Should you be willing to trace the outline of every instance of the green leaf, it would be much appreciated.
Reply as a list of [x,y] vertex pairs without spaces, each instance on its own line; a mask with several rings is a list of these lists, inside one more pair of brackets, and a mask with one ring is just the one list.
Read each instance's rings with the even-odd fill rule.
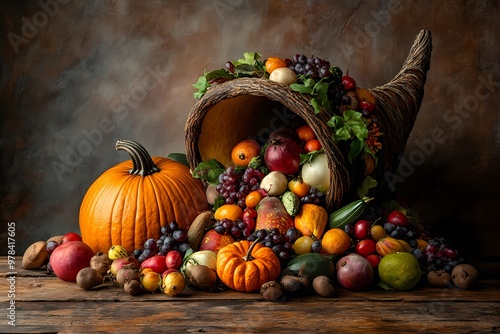
[[378,183],[377,182],[376,180],[369,176],[367,176],[363,182],[360,185],[357,190],[357,196],[358,194],[359,198],[363,198],[366,197],[370,189],[376,187]]
[[322,149],[314,151],[313,151],[306,154],[300,154],[300,165],[301,165],[307,162],[311,162],[318,154],[324,154],[324,150]]
[[364,146],[364,142],[358,139],[353,139],[350,145],[350,150],[348,154],[348,160],[352,163],[354,159],[355,158],[363,151],[365,144]]
[[317,114],[321,111],[321,102],[317,99],[319,98],[313,97],[310,102],[314,109],[314,113]]
[[210,81],[215,79],[224,78],[230,79],[234,77],[230,74],[230,73],[223,69],[218,69],[220,70],[216,70],[205,73],[205,77],[207,81]]
[[310,87],[303,84],[295,83],[294,83],[289,86],[293,89],[293,90],[303,94],[311,94],[313,93],[313,89]]
[[194,94],[194,98],[197,99],[201,98],[206,92],[208,88],[210,85],[207,80],[205,76],[201,76],[201,78],[200,76],[195,84],[193,84],[193,87],[198,90]]
[[218,160],[212,159],[200,163],[193,171],[192,176],[196,178],[202,179],[213,185],[218,184],[218,178],[220,174],[224,172],[226,168]]

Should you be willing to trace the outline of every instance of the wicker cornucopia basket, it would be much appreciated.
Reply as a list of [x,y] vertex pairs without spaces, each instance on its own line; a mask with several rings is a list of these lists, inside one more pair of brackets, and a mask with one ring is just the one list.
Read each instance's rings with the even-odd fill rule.
[[[200,162],[212,159],[216,159],[226,165],[231,165],[230,153],[235,144],[250,137],[264,137],[273,131],[283,126],[291,126],[305,122],[312,127],[321,143],[328,158],[328,164],[330,171],[331,186],[326,195],[326,207],[332,209],[353,198],[360,176],[360,170],[347,160],[347,148],[332,142],[333,130],[327,124],[333,115],[332,110],[324,110],[316,115],[307,95],[296,92],[288,86],[265,79],[253,78],[240,78],[214,86],[195,104],[190,112],[185,129],[185,142],[187,157],[191,168],[195,168]],[[398,165],[421,104],[432,48],[430,31],[424,29],[416,38],[407,58],[402,67],[393,80],[382,86],[369,89],[376,97],[378,102],[376,111],[380,129],[384,134],[384,145],[378,156],[376,174],[379,184],[378,191],[384,189],[384,173],[394,171]]]

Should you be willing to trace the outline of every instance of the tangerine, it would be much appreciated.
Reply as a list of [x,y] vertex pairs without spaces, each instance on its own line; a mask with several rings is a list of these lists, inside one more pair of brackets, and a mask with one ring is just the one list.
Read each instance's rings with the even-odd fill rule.
[[238,166],[247,166],[252,158],[259,155],[261,148],[259,144],[255,140],[251,139],[247,139],[240,142],[233,147],[231,154],[231,158],[233,163]]
[[296,132],[300,139],[304,141],[304,142],[308,142],[308,141],[316,138],[316,136],[312,128],[308,125],[302,125],[296,129]]
[[225,218],[235,221],[243,218],[243,209],[239,206],[235,204],[226,204],[221,206],[216,210],[214,214],[214,218],[218,220],[221,220]]
[[245,199],[245,203],[246,207],[251,208],[255,208],[264,197],[262,193],[260,191],[256,190],[252,191],[247,195]]
[[300,179],[293,179],[288,182],[288,186],[289,190],[300,198],[301,198],[309,194],[310,190],[310,186],[306,183],[304,182]]
[[266,70],[270,75],[275,69],[280,68],[287,67],[286,63],[282,58],[276,57],[270,57],[266,60],[265,65]]
[[326,232],[321,240],[322,250],[325,253],[329,255],[341,255],[347,252],[347,250],[351,247],[352,241],[348,234],[344,230],[337,228],[332,228]]
[[319,150],[323,147],[322,146],[318,139],[312,139],[308,141],[307,141],[304,147],[306,153],[308,153]]

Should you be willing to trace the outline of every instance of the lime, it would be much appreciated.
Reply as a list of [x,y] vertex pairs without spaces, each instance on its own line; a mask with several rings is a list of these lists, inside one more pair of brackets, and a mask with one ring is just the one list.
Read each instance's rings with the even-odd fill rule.
[[379,276],[383,283],[396,290],[410,290],[418,283],[421,277],[421,270],[420,265],[415,256],[410,253],[404,252],[398,252],[389,254],[383,257],[379,264],[378,269]]

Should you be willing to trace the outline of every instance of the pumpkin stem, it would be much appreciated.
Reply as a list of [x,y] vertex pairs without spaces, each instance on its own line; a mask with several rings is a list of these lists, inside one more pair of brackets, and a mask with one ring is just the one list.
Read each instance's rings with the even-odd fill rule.
[[144,147],[138,143],[130,140],[118,139],[116,146],[116,150],[123,150],[127,152],[130,156],[133,163],[133,168],[129,172],[134,175],[146,176],[161,171],[154,163],[151,157]]
[[252,252],[257,243],[259,243],[260,239],[261,238],[257,238],[250,246],[246,254],[243,258],[246,262],[254,259],[251,255]]

